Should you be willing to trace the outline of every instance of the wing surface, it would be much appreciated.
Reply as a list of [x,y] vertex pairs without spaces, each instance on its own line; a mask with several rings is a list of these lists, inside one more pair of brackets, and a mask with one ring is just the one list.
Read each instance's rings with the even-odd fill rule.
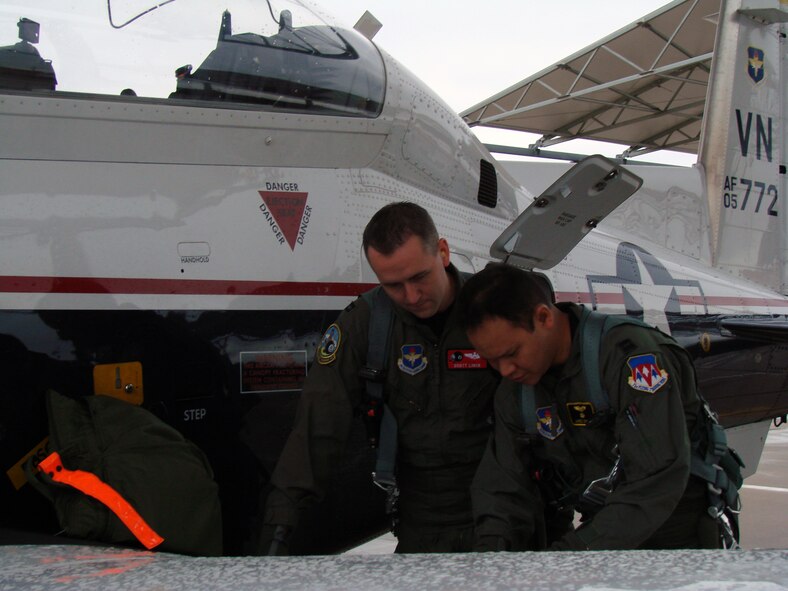
[[720,320],[720,325],[722,329],[727,330],[735,336],[751,340],[769,342],[788,342],[788,321],[785,317],[775,318],[727,318]]
[[174,591],[224,590],[233,591],[341,589],[371,591],[397,589],[403,590],[504,588],[537,591],[604,589],[679,591],[704,588],[725,591],[775,591],[783,589],[788,573],[788,550],[747,550],[732,552],[701,550],[574,552],[504,552],[492,553],[285,557],[244,557],[198,558],[162,553],[141,552],[125,548],[101,548],[81,546],[0,546],[0,585],[5,589],[70,589],[106,591],[133,589],[166,589]]

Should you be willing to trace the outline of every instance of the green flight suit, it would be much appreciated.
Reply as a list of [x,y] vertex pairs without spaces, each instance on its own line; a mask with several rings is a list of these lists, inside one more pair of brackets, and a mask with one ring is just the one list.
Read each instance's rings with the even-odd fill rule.
[[[657,330],[625,323],[612,328],[603,337],[600,354],[601,381],[609,396],[609,414],[598,414],[587,394],[581,354],[582,333],[581,306],[559,303],[559,308],[570,315],[573,336],[570,356],[564,365],[550,369],[535,387],[535,407],[523,412],[519,384],[504,379],[495,395],[496,419],[495,432],[472,486],[478,549],[529,549],[542,546],[561,550],[719,547],[716,522],[707,514],[706,483],[690,474],[690,436],[701,411],[692,362],[687,352],[668,336]],[[580,496],[592,480],[607,477],[619,453],[622,472],[616,485],[601,505],[582,502]],[[576,509],[584,518],[576,531],[565,521],[550,522],[550,508]],[[536,423],[536,433],[526,434],[524,415]],[[542,518],[543,502],[548,511],[548,524]]]
[[[492,399],[500,377],[475,354],[465,334],[458,326],[456,310],[453,305],[445,318],[442,334],[435,335],[427,323],[393,305],[394,320],[389,341],[384,397],[396,419],[398,430],[397,476],[400,493],[398,508],[398,552],[469,551],[473,544],[470,486],[491,430]],[[295,526],[300,508],[321,500],[348,440],[355,409],[362,404],[367,383],[358,375],[367,357],[370,308],[362,297],[351,304],[328,330],[305,381],[293,429],[271,478],[273,488],[267,501],[264,523]],[[452,265],[448,269],[458,293],[463,278]]]

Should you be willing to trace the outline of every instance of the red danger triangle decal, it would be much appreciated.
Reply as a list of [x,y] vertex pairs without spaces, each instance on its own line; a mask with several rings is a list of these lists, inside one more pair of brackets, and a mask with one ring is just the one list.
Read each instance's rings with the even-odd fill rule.
[[291,249],[293,251],[303,216],[307,200],[308,193],[304,192],[258,191],[265,205],[274,218]]

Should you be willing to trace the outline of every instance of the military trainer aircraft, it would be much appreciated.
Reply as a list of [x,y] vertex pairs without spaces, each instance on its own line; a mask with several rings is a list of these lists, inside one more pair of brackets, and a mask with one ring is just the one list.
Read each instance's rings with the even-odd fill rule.
[[[673,334],[694,356],[702,389],[752,473],[769,423],[788,412],[788,289],[785,156],[786,6],[784,0],[678,0],[459,115],[374,41],[374,18],[362,18],[355,30],[338,27],[319,10],[299,0],[234,0],[119,2],[5,0],[0,8],[0,339],[0,457],[2,469],[0,530],[5,542],[18,543],[59,531],[50,503],[26,484],[21,464],[40,450],[48,433],[44,394],[49,389],[71,396],[110,395],[141,404],[198,445],[212,462],[222,501],[225,554],[249,552],[265,486],[289,431],[300,390],[323,331],[346,305],[377,282],[361,251],[361,232],[371,215],[386,203],[407,199],[427,207],[452,249],[452,262],[462,270],[478,270],[498,258],[546,273],[559,299],[580,302],[606,312],[635,315]],[[327,499],[307,514],[291,549],[296,553],[331,553],[356,544],[384,528],[383,498],[369,479],[374,457],[360,421]],[[572,163],[503,161],[491,154],[519,151],[480,143],[470,127],[478,125],[520,129],[544,134],[528,155],[552,156],[544,149],[563,140],[583,137],[632,145],[620,161],[591,161],[563,177]],[[624,158],[659,148],[698,153],[695,167],[625,164]]]

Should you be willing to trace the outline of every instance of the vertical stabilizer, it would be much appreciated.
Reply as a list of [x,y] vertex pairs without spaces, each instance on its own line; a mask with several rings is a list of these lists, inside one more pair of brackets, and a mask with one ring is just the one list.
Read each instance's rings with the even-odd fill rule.
[[786,88],[788,73],[786,66],[786,23],[788,19],[788,0],[722,0],[709,89],[699,161],[704,168],[712,223],[713,259],[716,266],[784,293],[788,292],[788,207],[785,200]]

